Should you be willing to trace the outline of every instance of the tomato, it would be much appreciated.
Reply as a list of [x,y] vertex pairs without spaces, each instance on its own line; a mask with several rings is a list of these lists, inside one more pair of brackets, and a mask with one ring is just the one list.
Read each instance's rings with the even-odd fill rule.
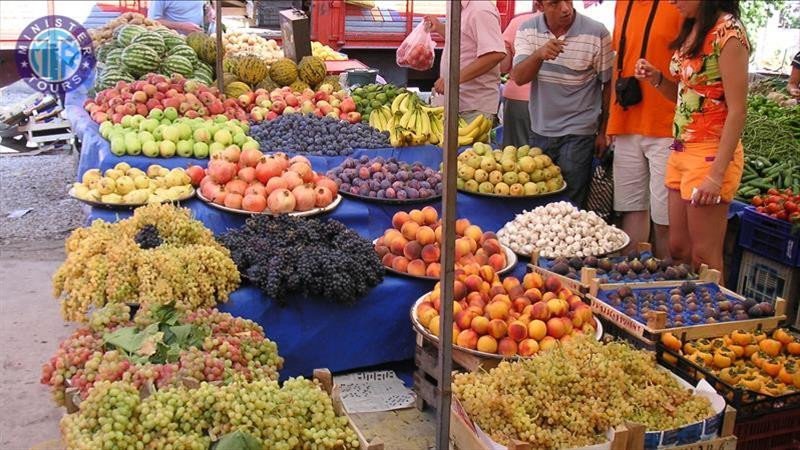
[[780,210],[782,211],[777,212],[775,216],[777,219],[782,220],[788,220],[788,216],[786,211],[784,210]]
[[778,189],[774,188],[770,188],[767,193],[769,195],[777,195],[781,192]]
[[759,196],[754,196],[753,198],[752,196],[751,203],[752,205],[757,207],[763,205],[763,199]]
[[766,199],[767,204],[774,204],[778,203],[782,200],[780,196],[776,195],[771,195]]
[[783,206],[785,210],[789,213],[792,213],[798,210],[798,207],[796,203],[790,200],[786,200],[788,201],[785,201]]
[[767,212],[771,214],[777,213],[777,212],[781,210],[781,208],[779,204],[775,203],[769,203],[766,208]]
[[759,206],[756,208],[759,213],[766,213],[765,207],[761,206]]

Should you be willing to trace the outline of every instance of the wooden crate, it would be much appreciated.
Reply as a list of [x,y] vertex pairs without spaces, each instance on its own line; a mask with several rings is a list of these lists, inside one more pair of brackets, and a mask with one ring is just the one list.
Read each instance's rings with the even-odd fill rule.
[[331,397],[334,411],[338,417],[346,416],[349,424],[358,436],[361,450],[383,450],[384,444],[378,440],[368,441],[358,428],[345,409],[341,399],[340,387],[334,384],[331,372],[327,369],[315,369],[312,376],[319,381],[323,388]]
[[[426,406],[436,407],[436,399],[439,393],[438,374],[439,370],[438,361],[438,348],[437,344],[426,339],[421,333],[416,332],[415,361],[416,370],[413,375],[414,384],[413,389],[416,395],[416,407],[420,410],[424,410]],[[463,351],[453,346],[452,353],[453,367],[454,371],[465,371],[488,370],[497,366],[501,359],[482,358]]]
[[[750,331],[758,329],[775,329],[785,320],[786,301],[781,298],[776,299],[774,307],[775,315],[771,317],[707,324],[665,328],[667,314],[659,311],[653,313],[646,324],[640,322],[617,310],[612,306],[597,298],[598,291],[619,288],[621,284],[600,284],[593,280],[587,297],[594,312],[603,318],[622,329],[633,337],[649,345],[654,345],[662,333],[670,332],[684,340],[689,340],[718,337],[739,329]],[[629,283],[625,284],[633,289],[640,288],[650,289],[657,288],[671,288],[678,287],[684,281],[665,281],[645,283]],[[741,296],[719,285],[719,290],[726,295],[741,300],[745,299]],[[705,275],[706,279],[697,281],[698,283],[709,282],[719,273],[714,270],[708,270]]]
[[[735,450],[737,443],[737,437],[733,435],[734,428],[736,420],[736,409],[726,405],[720,430],[719,437],[707,440],[699,441],[694,443],[668,447],[672,450]],[[645,429],[642,425],[627,423],[626,427],[628,431],[628,438],[626,450],[644,450],[644,443]]]

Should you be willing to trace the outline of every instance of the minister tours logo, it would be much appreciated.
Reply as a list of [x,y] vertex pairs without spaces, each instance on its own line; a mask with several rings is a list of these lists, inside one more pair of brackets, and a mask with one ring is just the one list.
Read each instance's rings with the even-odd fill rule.
[[39,91],[57,94],[62,94],[76,88],[89,78],[96,63],[91,39],[86,29],[80,24],[65,16],[53,15],[39,18],[30,23],[22,32],[17,40],[15,56],[18,73],[30,86]]

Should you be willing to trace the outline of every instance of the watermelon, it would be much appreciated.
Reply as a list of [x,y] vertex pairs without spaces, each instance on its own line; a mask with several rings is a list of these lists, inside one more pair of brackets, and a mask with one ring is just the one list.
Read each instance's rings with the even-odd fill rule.
[[166,52],[166,48],[163,37],[156,32],[151,31],[147,31],[138,35],[139,36],[134,37],[131,43],[134,44],[141,44],[146,46],[156,51],[157,55],[162,55]]
[[122,54],[124,49],[120,48],[113,48],[107,53],[105,57],[105,61],[104,61],[107,66],[111,66],[113,65],[120,66],[121,62]]
[[169,35],[162,35],[165,44],[168,49],[171,49],[181,45],[185,45],[185,39],[177,34],[171,34]]
[[185,42],[188,46],[195,50],[195,52],[199,54],[201,48],[204,44],[206,40],[210,39],[209,36],[202,32],[198,31],[190,33],[186,38]]
[[99,78],[96,84],[96,89],[104,89],[115,86],[118,81],[134,82],[134,78],[129,74],[123,71],[117,70],[112,71],[106,70]]
[[132,42],[133,38],[146,31],[147,31],[144,27],[137,25],[126,25],[117,29],[117,33],[116,40],[121,47],[127,47]]
[[108,55],[111,51],[117,48],[116,41],[110,41],[105,44],[100,46],[95,53],[96,59],[99,62],[105,63]]
[[197,56],[193,49],[186,45],[182,44],[174,47],[168,51],[166,55],[169,56],[177,55],[182,56],[188,59],[192,64],[193,67],[197,60]]
[[196,64],[194,66],[195,70],[198,71],[202,72],[208,75],[209,78],[213,78],[215,72],[211,65],[208,64],[198,59]]
[[213,82],[212,78],[206,74],[206,73],[195,70],[192,75],[192,78],[197,79],[207,85],[211,85]]
[[157,33],[166,39],[169,36],[178,36],[177,32],[166,27],[162,26],[161,27],[155,28],[153,31]]
[[123,50],[122,57],[122,64],[126,71],[137,78],[149,72],[153,72],[157,69],[160,58],[157,52],[153,49],[142,44],[132,44]]
[[180,74],[187,78],[193,74],[193,67],[191,61],[186,57],[179,55],[172,55],[167,57],[162,61],[161,68],[162,73],[171,75],[174,73]]

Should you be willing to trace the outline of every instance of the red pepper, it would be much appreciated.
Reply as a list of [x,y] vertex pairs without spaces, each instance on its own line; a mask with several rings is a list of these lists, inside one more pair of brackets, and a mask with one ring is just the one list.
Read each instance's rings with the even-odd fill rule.
[[788,221],[788,216],[786,210],[782,210],[778,212],[777,212],[775,216],[777,219],[786,221],[787,219]]
[[781,192],[776,188],[770,188],[767,192],[768,195],[777,195]]
[[787,200],[784,204],[783,206],[786,211],[791,214],[792,213],[798,210],[798,207],[796,203],[790,200]]
[[751,200],[751,204],[758,207],[762,205],[763,205],[763,199],[759,196],[753,196]]

